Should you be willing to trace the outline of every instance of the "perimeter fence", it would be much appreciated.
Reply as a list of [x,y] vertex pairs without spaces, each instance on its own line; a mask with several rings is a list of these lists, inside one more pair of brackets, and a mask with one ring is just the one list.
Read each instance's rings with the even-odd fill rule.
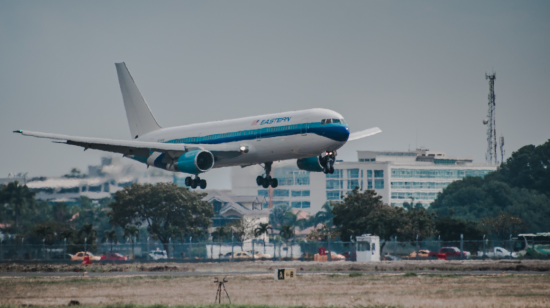
[[[329,241],[277,241],[265,242],[261,241],[233,242],[204,242],[182,243],[172,242],[166,243],[151,240],[134,243],[106,243],[76,244],[58,243],[51,245],[45,244],[30,244],[14,241],[0,241],[0,262],[25,261],[74,262],[82,260],[86,252],[95,260],[102,258],[107,262],[130,262],[134,261],[145,262],[229,262],[266,260],[283,261],[290,260],[313,261],[316,254],[321,250],[326,250],[329,261],[355,261],[358,247],[355,242]],[[550,259],[550,241],[529,242],[522,239],[497,241],[493,240],[421,241],[380,241],[381,260],[389,261],[402,260],[428,260],[437,258],[437,253],[445,253],[448,259]]]

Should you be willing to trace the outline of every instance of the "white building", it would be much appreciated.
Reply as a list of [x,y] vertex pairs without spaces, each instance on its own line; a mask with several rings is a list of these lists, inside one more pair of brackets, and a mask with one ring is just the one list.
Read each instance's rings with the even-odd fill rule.
[[88,197],[93,201],[97,201],[104,198],[109,197],[114,193],[133,183],[139,183],[143,184],[148,183],[154,184],[162,182],[174,182],[174,177],[172,173],[161,170],[155,168],[151,168],[144,171],[138,171],[141,166],[134,163],[123,162],[121,157],[103,157],[101,160],[101,165],[88,167],[88,174],[84,177],[36,178],[27,182],[27,186],[36,193],[36,199],[41,200],[55,202],[74,202],[82,196]]
[[334,174],[326,174],[299,170],[294,161],[274,163],[273,168],[273,176],[279,180],[279,186],[274,189],[265,189],[256,185],[255,177],[263,172],[262,167],[256,166],[243,168],[237,167],[232,168],[232,192],[238,195],[250,195],[265,196],[268,200],[268,208],[279,204],[285,204],[312,214],[318,212],[327,200],[341,200],[343,196],[357,186],[363,189],[374,189],[384,202],[401,207],[404,202],[410,202],[413,197],[415,204],[419,202],[426,207],[433,202],[439,193],[452,182],[468,176],[483,176],[490,172],[496,170],[496,166],[473,163],[473,159],[468,157],[463,158],[446,156],[445,152],[437,152],[424,149],[413,151],[400,152],[394,151],[358,151],[358,162],[336,162]]

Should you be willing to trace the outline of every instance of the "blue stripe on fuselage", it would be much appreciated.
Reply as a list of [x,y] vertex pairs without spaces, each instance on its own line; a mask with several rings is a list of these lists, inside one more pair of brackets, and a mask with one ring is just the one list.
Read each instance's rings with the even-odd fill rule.
[[166,143],[204,144],[217,144],[249,140],[287,136],[307,133],[312,133],[337,141],[344,142],[348,140],[349,132],[347,125],[337,124],[328,124],[322,125],[316,122],[317,123],[309,123],[289,125],[283,126],[269,127],[253,130],[248,130],[219,134],[215,134],[199,137],[190,137],[170,140]]

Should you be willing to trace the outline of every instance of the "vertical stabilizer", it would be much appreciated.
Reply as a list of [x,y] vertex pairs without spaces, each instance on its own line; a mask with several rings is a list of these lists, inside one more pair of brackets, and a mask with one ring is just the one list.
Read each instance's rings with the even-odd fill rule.
[[126,112],[132,138],[135,139],[143,135],[156,130],[161,129],[160,125],[158,124],[145,100],[141,94],[138,88],[128,70],[125,63],[115,63]]

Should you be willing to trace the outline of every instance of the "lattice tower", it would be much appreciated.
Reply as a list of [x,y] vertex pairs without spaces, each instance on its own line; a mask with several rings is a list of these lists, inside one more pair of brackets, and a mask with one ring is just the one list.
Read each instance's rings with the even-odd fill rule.
[[498,164],[497,148],[496,125],[495,107],[495,103],[494,82],[496,78],[496,72],[491,75],[486,75],[486,80],[489,80],[488,110],[487,121],[487,146],[486,159],[487,163],[492,164]]

